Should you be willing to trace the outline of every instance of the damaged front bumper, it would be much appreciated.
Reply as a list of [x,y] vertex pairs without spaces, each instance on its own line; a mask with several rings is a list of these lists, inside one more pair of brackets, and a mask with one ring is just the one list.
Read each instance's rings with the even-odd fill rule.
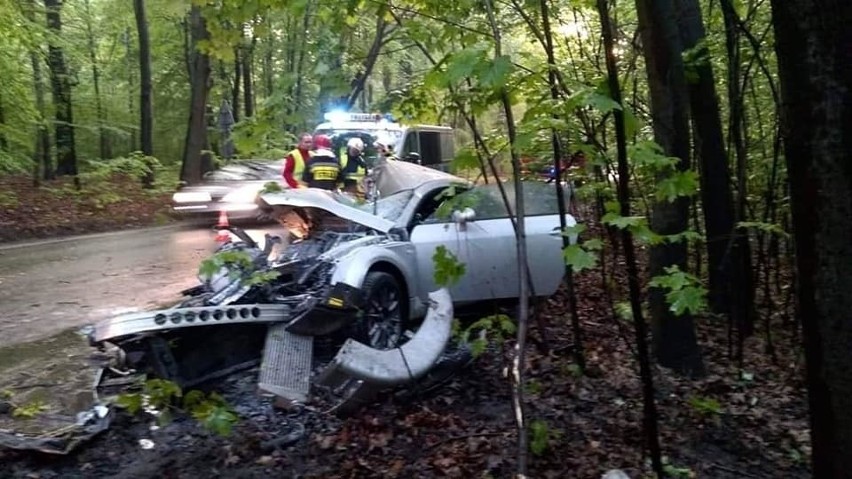
[[344,283],[336,283],[323,298],[307,294],[289,297],[278,303],[237,304],[217,306],[184,307],[125,314],[114,317],[97,324],[89,334],[89,342],[94,346],[100,343],[141,334],[163,332],[186,328],[203,327],[231,324],[290,323],[287,330],[295,334],[315,336],[331,334],[356,319],[364,302],[363,291]]

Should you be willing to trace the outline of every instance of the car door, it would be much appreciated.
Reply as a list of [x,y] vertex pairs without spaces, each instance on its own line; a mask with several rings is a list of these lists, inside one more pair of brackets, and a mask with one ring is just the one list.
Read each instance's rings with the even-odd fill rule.
[[[420,284],[433,289],[437,287],[433,277],[435,269],[433,256],[438,246],[442,245],[455,255],[465,266],[466,272],[459,282],[450,289],[455,302],[466,302],[519,297],[519,272],[517,262],[517,246],[514,229],[506,211],[498,185],[492,184],[479,186],[456,197],[453,201],[458,208],[471,207],[475,213],[476,218],[461,225],[447,216],[447,208],[441,208],[412,229],[411,239],[416,251]],[[550,295],[557,289],[564,274],[564,264],[559,219],[552,186],[547,188],[554,198],[549,199],[547,193],[534,185],[525,191],[525,199],[529,200],[525,209],[530,214],[525,220],[529,270],[536,295]],[[510,203],[514,205],[514,191],[510,184],[503,184]],[[568,216],[567,224],[572,225],[575,221]]]
[[477,219],[461,225],[450,218],[451,209],[440,207],[421,222],[413,227],[410,238],[415,247],[420,284],[432,289],[438,288],[434,280],[435,265],[433,257],[438,247],[443,246],[465,265],[465,274],[449,289],[455,302],[467,302],[512,297],[512,280],[517,281],[517,265],[514,233],[508,220],[508,214],[501,203],[493,201],[489,193],[475,188],[455,196],[453,200],[447,199],[459,207],[470,207],[476,211]]

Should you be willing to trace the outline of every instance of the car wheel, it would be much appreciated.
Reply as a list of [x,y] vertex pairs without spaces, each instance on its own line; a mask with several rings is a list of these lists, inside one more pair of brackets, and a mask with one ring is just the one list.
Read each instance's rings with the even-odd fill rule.
[[373,271],[368,273],[362,287],[365,300],[362,317],[357,328],[358,333],[356,339],[376,349],[386,350],[399,346],[403,339],[407,321],[407,305],[402,286],[396,278],[390,274],[383,272]]

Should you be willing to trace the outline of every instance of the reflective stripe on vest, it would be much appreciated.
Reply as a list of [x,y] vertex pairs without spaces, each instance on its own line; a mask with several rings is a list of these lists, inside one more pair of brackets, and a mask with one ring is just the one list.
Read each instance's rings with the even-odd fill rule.
[[303,175],[305,168],[305,159],[298,148],[290,152],[290,154],[294,160],[294,165],[293,176],[296,181],[299,185],[304,186]]
[[336,181],[340,172],[339,164],[335,161],[316,161],[310,163],[308,166],[309,174],[313,179],[315,181]]
[[[355,172],[347,172],[344,179],[351,180],[360,181],[366,174],[366,170],[363,166],[358,165]],[[341,149],[340,159],[341,169],[345,170],[348,163],[348,154],[345,149]]]

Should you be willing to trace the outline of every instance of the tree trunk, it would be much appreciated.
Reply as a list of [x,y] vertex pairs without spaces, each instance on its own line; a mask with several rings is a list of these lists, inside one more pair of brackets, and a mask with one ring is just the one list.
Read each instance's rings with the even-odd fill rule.
[[53,178],[53,170],[51,164],[49,131],[45,122],[45,95],[41,67],[41,59],[38,53],[33,49],[30,54],[33,72],[36,107],[39,113],[39,122],[36,131],[36,136],[34,154],[33,160],[34,164],[34,181],[37,182],[39,169],[41,169],[41,177],[45,180],[49,180]]
[[[737,14],[730,0],[721,0],[721,6],[724,20],[726,36],[726,49],[728,53],[728,95],[730,115],[729,126],[729,133],[734,146],[737,169],[736,173],[737,181],[737,202],[735,211],[736,217],[739,221],[744,221],[746,217],[747,195],[747,152],[744,138],[745,134],[744,129],[744,98],[740,84],[740,71],[741,57],[739,49],[739,36],[737,24]],[[751,251],[747,232],[743,231],[735,237],[736,246],[740,251],[741,266],[748,281],[743,285],[743,292],[749,305],[753,304],[754,295],[751,260]],[[737,325],[741,342],[743,337],[751,335],[754,329],[753,314],[745,314]],[[742,356],[741,343],[738,347],[738,358]]]
[[852,22],[852,4],[845,0],[771,0],[783,104],[782,117],[791,200],[796,255],[797,281],[796,313],[801,322],[804,339],[809,397],[812,445],[812,471],[815,478],[852,478],[852,456],[848,452],[852,447],[852,382],[848,376],[852,366],[852,322],[850,318],[852,303],[849,287],[852,282],[852,123],[852,36],[848,27]]
[[387,28],[387,23],[384,16],[385,8],[380,8],[376,23],[375,35],[372,44],[362,67],[350,84],[352,88],[347,100],[347,106],[350,110],[354,105],[358,98],[364,91],[366,83],[370,76],[377,60],[385,43],[385,36]]
[[209,56],[197,50],[196,46],[199,41],[207,40],[209,36],[206,26],[206,22],[198,6],[194,5],[190,11],[190,26],[192,41],[192,47],[190,64],[192,73],[191,78],[191,92],[190,115],[185,144],[181,174],[181,179],[189,184],[195,184],[201,181],[205,167],[202,151],[208,147],[207,130],[207,99],[210,87],[209,83],[211,70]]
[[[73,120],[71,90],[71,84],[66,65],[62,48],[49,43],[49,54],[48,58],[56,123],[55,130],[55,136],[57,151],[57,175],[70,175],[75,177],[75,184],[79,186],[77,175],[77,164]],[[47,26],[57,38],[61,38],[61,20],[60,11],[62,4],[62,0],[45,0]]]
[[242,65],[240,61],[240,48],[235,48],[234,53],[235,53],[234,70],[234,79],[232,87],[231,104],[233,118],[235,122],[238,122],[240,117],[240,101],[242,69]]
[[[33,80],[36,103],[36,108],[39,114],[39,122],[36,129],[36,134],[33,161],[33,179],[34,185],[38,185],[40,177],[45,180],[54,179],[54,171],[51,164],[49,130],[46,123],[45,92],[42,71],[42,59],[39,49],[31,47],[30,58],[33,71]],[[28,21],[35,22],[35,0],[30,0],[25,10]]]
[[[142,153],[147,156],[153,156],[153,116],[152,93],[152,81],[150,43],[145,5],[145,0],[134,0],[134,8],[136,20],[139,44],[140,82],[140,125]],[[149,188],[153,186],[154,178],[154,172],[150,169],[143,178],[143,185]]]
[[[131,37],[129,26],[125,31],[123,39],[125,44],[125,62],[127,67],[128,77],[128,112],[131,117],[135,116],[134,89],[135,82],[133,68],[132,69],[133,59],[132,50],[130,41]],[[133,127],[130,134],[130,146],[128,151],[131,152],[137,151],[137,130]]]
[[[694,65],[689,65],[696,73],[696,79],[689,84],[689,94],[696,149],[701,163],[701,190],[707,243],[709,283],[709,301],[712,311],[729,316],[730,323],[737,325],[739,331],[744,331],[752,308],[746,290],[751,288],[750,280],[751,274],[745,270],[746,262],[743,256],[749,254],[735,238],[736,230],[735,213],[730,183],[730,174],[721,123],[719,103],[716,95],[714,74],[706,46],[702,46]],[[685,50],[694,49],[706,36],[698,0],[677,0],[680,11],[680,34]]]
[[[621,239],[628,275],[628,285],[634,331],[638,352],[638,359],[643,389],[643,430],[653,469],[659,478],[663,477],[662,453],[659,438],[658,416],[655,397],[653,374],[647,343],[647,327],[641,305],[641,292],[639,274],[633,241],[633,236],[629,229],[621,229]],[[620,180],[617,187],[620,214],[625,217],[631,216],[626,129],[623,109],[613,110],[617,148],[617,166]],[[611,22],[607,0],[597,0],[597,6],[601,20],[602,35],[605,49],[608,87],[613,100],[622,105],[621,88],[614,51],[613,29]]]
[[253,77],[253,55],[256,44],[256,37],[253,37],[250,47],[244,50],[241,58],[242,64],[243,81],[244,103],[245,115],[247,118],[254,116],[254,100]]
[[[678,158],[677,170],[686,172],[690,167],[690,146],[687,91],[673,0],[636,0],[637,9],[650,90],[654,135],[667,156]],[[692,317],[688,313],[677,317],[670,311],[662,288],[651,288],[648,296],[656,358],[659,364],[686,375],[701,375],[705,371],[697,341]],[[677,234],[687,230],[689,217],[689,199],[680,196],[674,202],[656,201],[653,206],[651,226],[656,233],[663,235]],[[650,246],[649,273],[651,277],[665,274],[665,268],[676,264],[682,271],[687,269],[688,252],[686,244],[682,242],[666,243]]]
[[99,151],[101,159],[106,159],[111,157],[110,145],[107,131],[104,127],[106,120],[106,115],[103,106],[100,91],[100,74],[97,60],[96,47],[96,43],[92,23],[92,17],[89,0],[84,0],[84,6],[86,17],[86,29],[89,58],[92,66],[92,74],[98,124],[99,138]]

